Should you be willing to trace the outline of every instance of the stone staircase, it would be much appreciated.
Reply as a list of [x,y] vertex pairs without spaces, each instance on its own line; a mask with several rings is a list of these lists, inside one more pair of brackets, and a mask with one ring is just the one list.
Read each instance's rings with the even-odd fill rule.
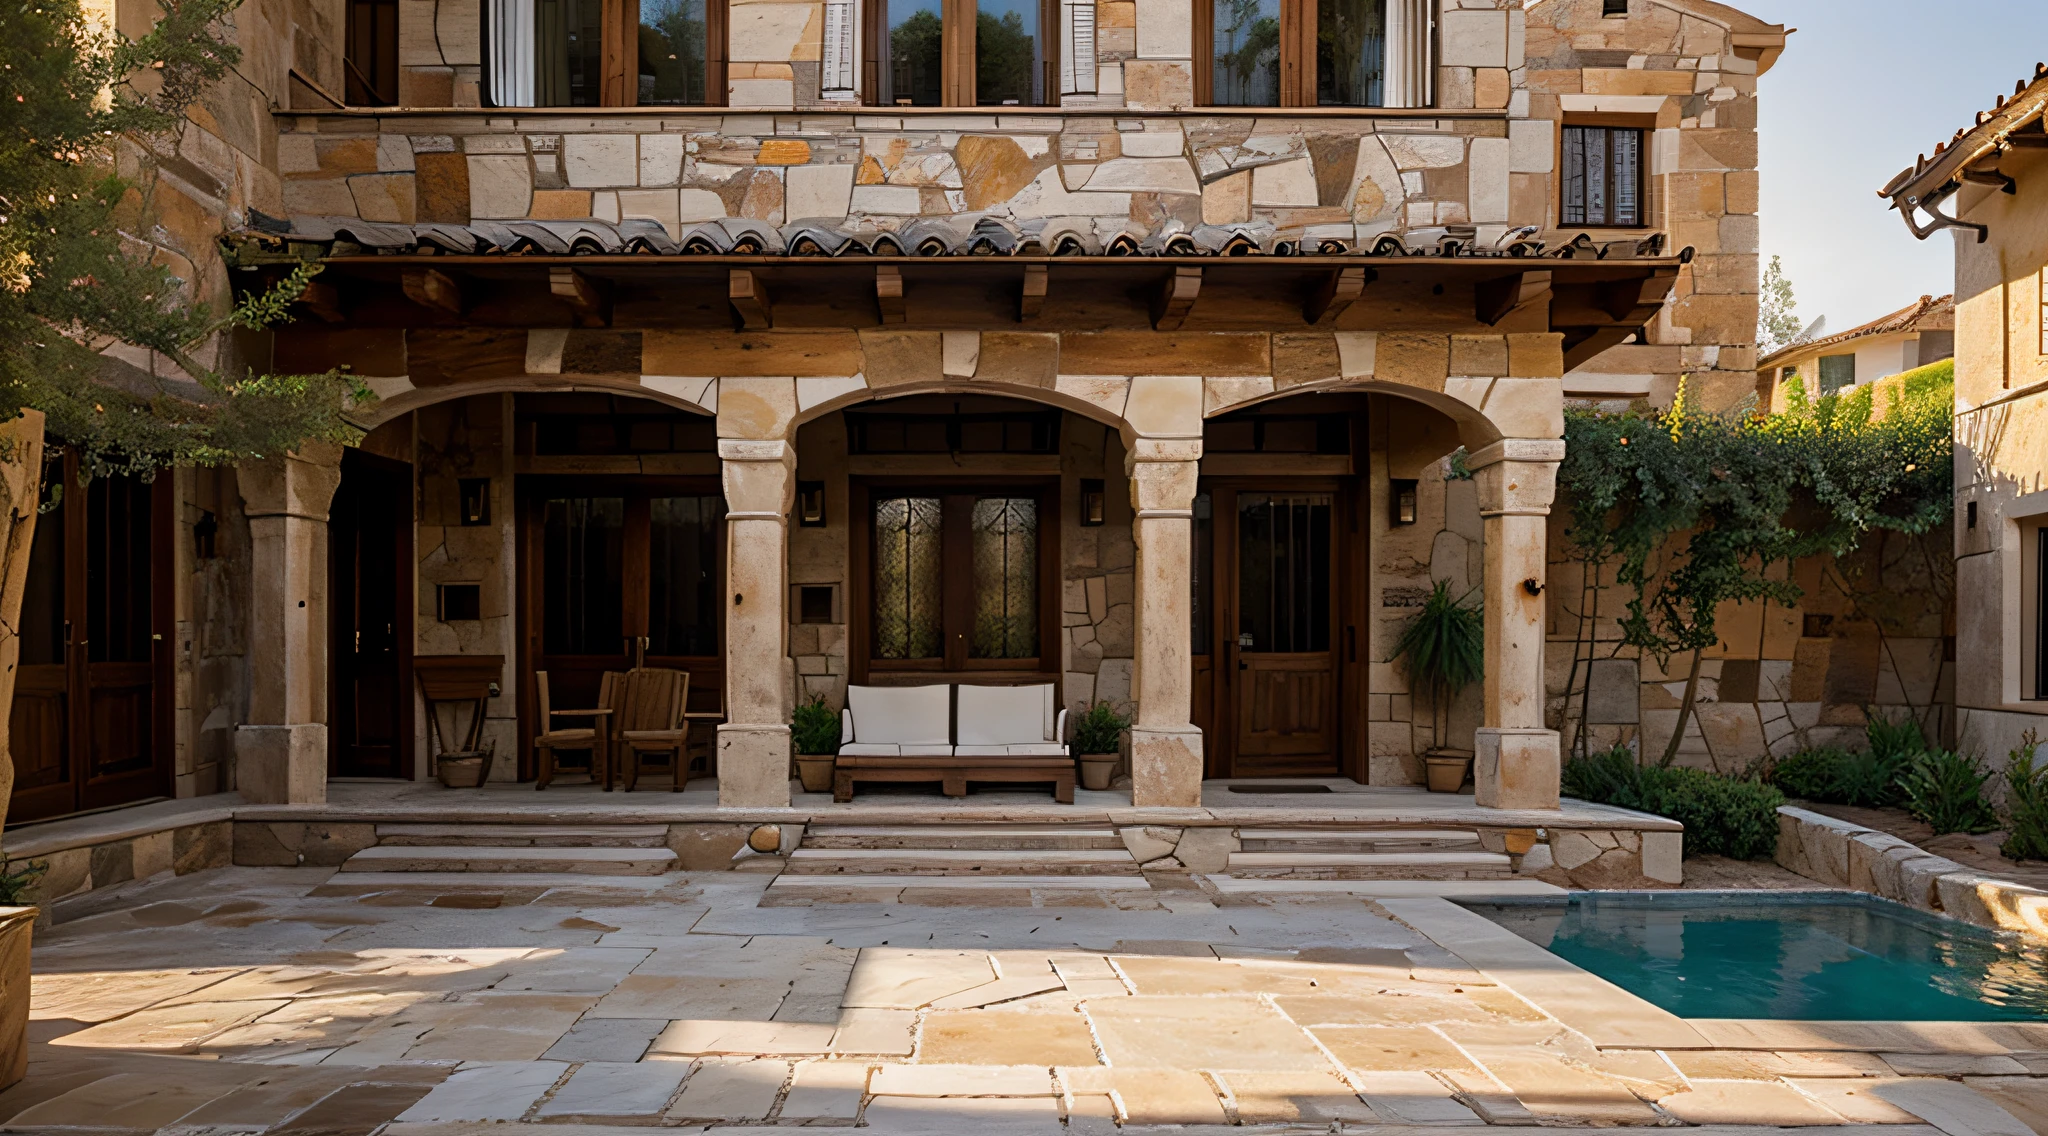
[[787,886],[810,881],[840,885],[881,881],[901,884],[906,877],[944,877],[949,886],[963,879],[984,879],[1038,886],[1086,886],[1089,881],[1113,876],[1141,884],[1140,868],[1112,826],[995,824],[934,824],[930,825],[814,825],[806,829],[801,845],[789,855],[778,883]]
[[668,848],[666,825],[609,825],[587,826],[459,824],[455,825],[381,824],[376,827],[378,843],[355,854],[340,867],[343,873],[502,873],[598,876],[658,876],[680,868],[676,855]]
[[1477,830],[1450,828],[1404,827],[1400,828],[1302,829],[1241,829],[1241,850],[1230,854],[1227,873],[1238,879],[1397,879],[1415,880],[1508,879],[1514,874],[1509,855],[1485,850]]

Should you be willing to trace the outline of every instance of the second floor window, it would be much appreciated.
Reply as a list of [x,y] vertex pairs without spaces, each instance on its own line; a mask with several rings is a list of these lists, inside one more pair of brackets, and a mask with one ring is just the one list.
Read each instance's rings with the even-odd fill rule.
[[1622,127],[1567,125],[1563,128],[1560,224],[1567,226],[1598,226],[1631,227],[1644,225],[1644,129]]
[[1222,106],[1425,106],[1429,104],[1430,6],[1424,0],[1196,0],[1197,102]]
[[498,106],[716,105],[725,102],[726,5],[718,0],[488,0],[487,67],[491,103]]
[[1058,27],[1057,5],[1049,0],[868,0],[864,102],[881,106],[1002,106],[1058,104],[1059,92],[1055,70],[1058,54],[1048,29]]

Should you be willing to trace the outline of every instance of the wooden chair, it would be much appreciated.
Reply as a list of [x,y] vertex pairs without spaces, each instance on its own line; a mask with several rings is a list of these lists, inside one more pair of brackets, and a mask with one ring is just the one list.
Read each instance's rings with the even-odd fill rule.
[[681,792],[687,783],[689,759],[686,746],[688,730],[683,721],[689,681],[688,673],[669,669],[646,668],[630,671],[626,679],[626,694],[618,737],[625,763],[622,772],[624,791],[634,791],[644,755],[670,753],[674,771],[672,791]]
[[[590,777],[593,784],[602,781],[605,792],[612,789],[611,737],[626,687],[624,676],[618,672],[606,671],[602,676],[598,707],[587,709],[557,709],[552,707],[548,673],[536,671],[537,702],[542,733],[533,740],[538,760],[537,791],[548,788],[556,773],[555,749],[588,750],[591,754]],[[591,727],[556,728],[556,718],[591,718]]]

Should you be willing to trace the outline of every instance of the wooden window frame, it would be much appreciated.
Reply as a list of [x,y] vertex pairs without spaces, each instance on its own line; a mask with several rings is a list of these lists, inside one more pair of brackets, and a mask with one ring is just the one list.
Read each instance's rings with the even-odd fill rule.
[[[1654,116],[1629,114],[1570,114],[1563,119],[1556,133],[1556,149],[1553,168],[1557,171],[1556,215],[1558,227],[1581,229],[1640,230],[1654,228],[1659,206],[1654,191],[1656,180],[1652,173],[1657,124]],[[1565,162],[1565,131],[1574,128],[1597,128],[1611,130],[1634,130],[1640,135],[1636,189],[1638,219],[1635,223],[1595,222],[1570,222],[1565,220],[1568,187]]]
[[[977,0],[939,0],[942,25],[940,105],[947,107],[977,107],[976,32],[979,6]],[[859,71],[859,94],[862,105],[883,106],[879,79],[881,46],[888,41],[888,5],[886,0],[862,0]],[[1060,66],[1065,48],[1060,0],[1038,0],[1040,39],[1043,45],[1040,82],[1045,94],[1045,102],[1018,106],[1060,107],[1062,96]],[[1003,104],[988,104],[1000,110]]]
[[[400,104],[399,26],[400,18],[397,0],[349,0],[345,8],[344,59],[344,98],[350,106],[394,106]],[[389,26],[384,25],[380,13],[389,15]],[[381,82],[388,79],[389,91],[381,89]]]
[[[1057,676],[1061,670],[1061,484],[1057,477],[963,479],[938,485],[926,478],[904,477],[853,478],[850,487],[849,671],[852,682],[860,685],[879,677],[897,681],[943,682]],[[957,517],[954,501],[995,494],[1036,498],[1039,513],[1038,552],[1039,655],[1025,659],[972,659],[967,652],[973,605],[971,528]],[[878,497],[935,496],[945,500],[941,539],[941,656],[935,659],[874,659],[874,502]]]
[[[1314,0],[1281,0],[1280,67],[1277,105],[1284,107],[1317,106],[1314,68],[1317,15]],[[1193,16],[1194,70],[1195,104],[1202,106],[1211,105],[1214,91],[1214,0],[1195,0]]]
[[[600,108],[638,106],[637,55],[640,0],[602,0],[600,19],[602,38],[600,49]],[[698,104],[652,104],[683,109],[699,106],[719,107],[729,105],[728,71],[730,30],[729,0],[706,0],[706,102]],[[480,9],[485,20],[491,19],[492,5],[486,1]],[[493,38],[486,27],[482,40],[487,53]],[[498,91],[489,91],[493,108],[506,105],[497,101]],[[481,70],[486,77],[494,70],[488,58]]]

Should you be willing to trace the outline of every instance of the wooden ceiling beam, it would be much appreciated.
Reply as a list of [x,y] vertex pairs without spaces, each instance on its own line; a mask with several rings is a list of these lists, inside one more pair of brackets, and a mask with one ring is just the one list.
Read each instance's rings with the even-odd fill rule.
[[1496,326],[1513,313],[1551,298],[1554,278],[1553,272],[1532,270],[1480,282],[1475,287],[1475,317],[1486,326]]

